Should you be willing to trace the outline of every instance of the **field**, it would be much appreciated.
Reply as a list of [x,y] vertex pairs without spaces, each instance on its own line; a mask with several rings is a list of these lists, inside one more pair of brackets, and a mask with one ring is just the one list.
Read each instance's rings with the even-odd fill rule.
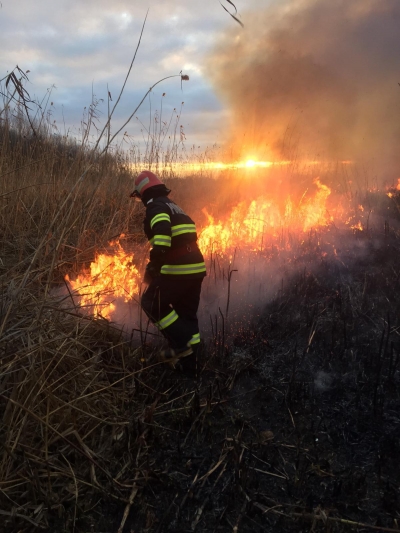
[[[240,531],[287,532],[398,531],[400,527],[399,467],[400,441],[400,319],[400,191],[378,188],[363,175],[352,188],[345,172],[327,169],[319,179],[329,185],[351,215],[351,223],[331,221],[300,231],[297,227],[263,235],[262,248],[236,247],[231,255],[207,251],[208,275],[204,283],[201,317],[204,342],[197,381],[162,366],[154,356],[161,341],[141,318],[135,325],[110,321],[81,307],[64,276],[74,279],[101,253],[110,252],[110,241],[119,237],[126,254],[136,254],[139,273],[143,267],[147,251],[141,228],[142,208],[127,197],[132,187],[132,172],[146,162],[115,150],[98,157],[89,147],[45,131],[34,136],[24,121],[0,125],[0,413],[0,531],[10,533],[37,531],[97,533],[141,531]],[[210,221],[202,211],[203,207],[217,221],[250,196],[243,192],[243,175],[175,177],[167,167],[162,171],[178,202],[204,228]],[[277,199],[281,180],[294,197],[301,198],[307,183],[311,204],[321,190],[315,183],[315,169],[296,166],[252,180],[251,195],[259,196],[267,182]]]

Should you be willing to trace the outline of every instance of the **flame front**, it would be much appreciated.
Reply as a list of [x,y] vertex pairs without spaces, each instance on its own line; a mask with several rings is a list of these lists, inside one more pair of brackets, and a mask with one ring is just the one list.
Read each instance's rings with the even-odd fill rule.
[[[307,190],[300,199],[287,198],[284,203],[281,198],[276,199],[263,196],[249,202],[242,202],[237,205],[222,220],[216,220],[204,209],[202,210],[208,221],[199,232],[199,246],[207,260],[215,253],[231,261],[236,250],[255,251],[264,251],[269,244],[275,243],[279,249],[287,247],[280,238],[284,230],[291,234],[301,235],[313,228],[328,226],[333,220],[327,209],[327,202],[332,190],[317,178],[314,182],[315,190],[313,195]],[[90,271],[79,274],[76,280],[66,279],[77,298],[80,307],[88,313],[109,319],[113,318],[117,300],[129,302],[139,293],[141,279],[138,270],[132,262],[132,254],[125,251],[118,240],[110,244],[112,251],[108,253],[97,254],[90,266]],[[363,228],[356,215],[351,217],[344,223],[353,229],[362,230]],[[344,221],[345,208],[339,205],[335,209],[335,217]],[[363,207],[358,205],[358,211],[363,211]]]
[[208,223],[200,233],[199,240],[200,249],[207,255],[214,253],[232,253],[234,249],[245,247],[254,250],[261,250],[266,236],[275,236],[283,228],[288,228],[292,231],[305,232],[314,227],[328,225],[332,218],[327,213],[326,202],[332,190],[317,179],[313,181],[317,188],[315,195],[307,199],[302,198],[297,204],[289,197],[285,203],[283,211],[274,200],[263,197],[253,200],[248,206],[244,201],[236,206],[224,222],[220,221],[216,222],[204,208],[203,213],[208,217]]
[[86,313],[111,319],[112,315],[116,308],[115,300],[120,299],[125,302],[130,302],[137,293],[138,295],[140,284],[140,276],[138,270],[132,262],[132,254],[125,252],[118,240],[110,243],[112,251],[108,253],[96,254],[95,260],[90,264],[90,271],[79,274],[75,281],[70,279],[68,275],[65,278],[76,295],[80,306]]

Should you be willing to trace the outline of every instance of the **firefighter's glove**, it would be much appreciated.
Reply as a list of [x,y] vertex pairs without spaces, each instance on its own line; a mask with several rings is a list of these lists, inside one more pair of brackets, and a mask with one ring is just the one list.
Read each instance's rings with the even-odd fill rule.
[[149,284],[152,280],[160,275],[160,268],[158,264],[152,261],[150,261],[146,266],[146,268],[144,278],[144,283]]
[[152,248],[150,252],[150,263],[148,264],[156,263],[160,263],[162,264],[165,260],[165,255],[168,249],[166,251],[165,247],[158,246],[153,248]]

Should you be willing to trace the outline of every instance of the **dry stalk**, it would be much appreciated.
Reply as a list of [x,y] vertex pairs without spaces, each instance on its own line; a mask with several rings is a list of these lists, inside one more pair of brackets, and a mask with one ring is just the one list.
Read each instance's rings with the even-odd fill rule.
[[319,508],[313,513],[305,513],[294,512],[284,513],[276,509],[285,507],[285,504],[278,504],[269,508],[257,502],[252,501],[246,494],[247,501],[249,501],[264,514],[270,513],[279,515],[291,519],[295,519],[299,518],[311,521],[314,523],[321,521],[325,524],[329,522],[332,523],[337,523],[359,528],[361,527],[383,532],[395,533],[398,529],[383,527],[345,519],[328,516],[323,510]]
[[131,493],[129,497],[129,500],[125,508],[123,516],[118,531],[118,533],[122,533],[124,526],[129,514],[132,505],[139,489],[138,485],[136,483],[139,477],[139,471],[138,471],[135,476],[134,482]]

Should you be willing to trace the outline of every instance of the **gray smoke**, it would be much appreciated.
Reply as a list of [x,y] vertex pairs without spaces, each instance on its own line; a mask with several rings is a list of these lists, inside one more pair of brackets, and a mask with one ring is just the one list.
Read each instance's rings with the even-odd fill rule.
[[324,392],[330,390],[331,387],[333,382],[333,376],[321,370],[316,373],[316,376],[314,382],[315,388],[320,392]]
[[232,27],[222,36],[208,63],[208,73],[220,97],[231,111],[232,120],[227,144],[237,157],[272,157],[288,159],[299,157],[335,160],[354,160],[381,172],[398,172],[400,160],[400,3],[396,0],[337,0],[330,2],[323,0],[279,0],[264,10],[242,15],[246,22],[244,30],[238,30],[236,36],[232,34]]

